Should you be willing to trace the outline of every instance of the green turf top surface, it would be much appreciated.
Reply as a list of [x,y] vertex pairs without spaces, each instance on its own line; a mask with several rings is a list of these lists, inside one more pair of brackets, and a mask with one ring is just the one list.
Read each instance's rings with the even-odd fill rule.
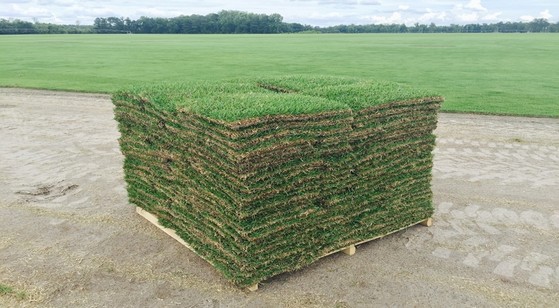
[[112,98],[119,100],[140,99],[150,102],[154,107],[168,111],[185,110],[213,119],[231,122],[270,115],[287,115],[308,114],[332,111],[347,110],[358,110],[377,105],[400,101],[406,101],[428,97],[439,97],[435,94],[423,91],[393,82],[381,82],[365,79],[341,77],[325,77],[287,76],[278,78],[250,79],[216,82],[190,82],[178,84],[165,84],[134,87],[116,92]]

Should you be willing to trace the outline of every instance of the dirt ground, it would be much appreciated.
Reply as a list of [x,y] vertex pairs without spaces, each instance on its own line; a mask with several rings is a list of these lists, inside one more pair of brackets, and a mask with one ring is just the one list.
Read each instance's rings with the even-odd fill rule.
[[109,96],[0,88],[0,306],[105,307],[295,307],[447,306],[559,306],[559,119],[551,119],[441,114],[437,134],[433,186],[436,211],[432,228],[417,226],[359,246],[355,255],[333,254],[302,270],[277,276],[262,284],[256,293],[246,293],[231,286],[211,266],[139,216],[127,200],[122,168],[123,158],[119,151],[117,140],[119,136]]

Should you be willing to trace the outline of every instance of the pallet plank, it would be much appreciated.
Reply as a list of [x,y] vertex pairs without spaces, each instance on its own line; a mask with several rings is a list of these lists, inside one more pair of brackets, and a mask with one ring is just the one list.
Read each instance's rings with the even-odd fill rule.
[[247,288],[248,291],[253,292],[257,291],[259,286],[260,285],[257,284],[253,285]]
[[[136,212],[141,216],[177,241],[184,246],[195,253],[197,252],[187,243],[173,230],[165,227],[160,224],[158,218],[154,215],[150,213],[139,207],[136,207]],[[429,227],[432,226],[433,222],[432,218],[428,218],[418,222],[387,234],[368,239],[331,252],[324,255],[319,258],[322,258],[331,255],[335,253],[342,252],[350,256],[354,255],[356,252],[356,246],[372,241],[408,228],[414,225],[419,224]],[[249,292],[253,292],[257,291],[259,287],[258,283],[253,285],[246,288]],[[202,258],[211,264],[213,264],[204,258]]]
[[433,219],[431,218],[429,218],[421,222],[420,223],[420,224],[427,227],[431,227],[433,223]]
[[354,255],[356,253],[356,249],[355,245],[352,245],[348,246],[349,247],[343,249],[342,252],[350,256]]
[[141,216],[160,229],[186,247],[195,253],[194,249],[179,236],[176,233],[176,231],[165,227],[160,224],[158,218],[154,215],[150,213],[139,207],[136,207],[136,212]]

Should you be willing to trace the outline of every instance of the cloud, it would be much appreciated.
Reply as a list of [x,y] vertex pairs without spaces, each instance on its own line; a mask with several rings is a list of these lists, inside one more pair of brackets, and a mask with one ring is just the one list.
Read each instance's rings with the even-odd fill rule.
[[51,5],[62,6],[69,6],[77,3],[73,0],[38,0],[37,3],[41,5],[46,5],[53,6]]
[[399,24],[404,23],[401,13],[397,12],[394,12],[389,16],[376,15],[372,16],[368,17],[368,18],[372,23],[377,24]]
[[473,23],[477,22],[479,18],[479,15],[475,12],[471,12],[473,13],[467,13],[459,14],[456,16],[460,22]]
[[155,8],[151,7],[149,8],[143,8],[136,10],[136,11],[135,15],[140,16],[161,17],[166,18],[170,18],[178,16],[182,14],[184,14],[184,12],[179,10],[162,10],[158,8]]
[[[453,8],[448,13],[452,16],[448,19],[454,20],[454,22],[463,23],[476,23],[482,20],[494,20],[493,18],[498,16],[502,13],[497,12],[489,13],[487,8],[482,5],[481,0],[471,0],[464,4],[455,4]],[[486,14],[482,13],[486,12]]]
[[316,25],[330,25],[349,24],[353,23],[358,19],[358,15],[345,14],[338,12],[322,13],[316,12],[312,12],[314,13],[303,14],[292,16],[293,22],[305,24]]
[[11,7],[11,11],[10,9],[11,16],[29,16],[33,18],[51,18],[53,17],[53,13],[49,10],[45,8],[39,7],[33,7],[21,6],[17,4],[12,4]]
[[549,19],[548,20],[552,18],[554,16],[552,15],[551,15],[549,10],[547,9],[541,12],[540,13],[540,17],[545,19]]
[[476,11],[487,11],[487,9],[481,5],[481,0],[470,0],[464,7],[464,8]]
[[447,13],[443,11],[433,11],[429,8],[428,11],[419,17],[419,22],[422,23],[429,23],[439,21],[443,21],[447,18]]
[[501,18],[498,17],[502,15],[502,12],[495,12],[495,13],[484,15],[481,19],[485,21],[497,21]]
[[292,2],[310,2],[321,5],[340,5],[344,6],[353,5],[380,5],[381,3],[380,1],[374,0],[289,0]]
[[358,4],[363,5],[381,5],[381,2],[380,1],[370,0],[359,0],[358,3]]
[[[417,23],[425,24],[434,23],[440,25],[455,23],[461,24],[472,23],[477,23],[481,21],[498,21],[502,15],[502,11],[493,12],[484,7],[481,0],[467,0],[460,3],[453,1],[424,1],[424,4],[432,5],[432,7],[421,8],[417,1],[412,5],[407,2],[391,5],[392,10],[384,10],[382,14],[375,14],[367,19],[375,23],[387,24],[388,23],[403,23],[410,25]],[[383,8],[391,6],[383,4]]]
[[524,22],[528,22],[532,21],[537,18],[542,18],[548,20],[550,20],[553,16],[548,9],[545,10],[540,12],[538,17],[531,15],[524,15],[520,16],[520,20]]

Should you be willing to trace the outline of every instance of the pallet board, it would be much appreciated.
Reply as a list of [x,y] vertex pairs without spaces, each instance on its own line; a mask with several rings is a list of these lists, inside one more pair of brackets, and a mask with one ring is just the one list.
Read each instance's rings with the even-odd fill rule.
[[[158,218],[154,215],[146,211],[139,207],[136,207],[136,212],[141,216],[171,237],[176,240],[181,244],[196,254],[196,251],[187,243],[183,239],[178,236],[174,230],[165,227],[160,224]],[[353,244],[338,250],[333,251],[322,256],[321,258],[340,252],[342,252],[350,256],[354,255],[356,252],[356,246],[372,241],[403,230],[408,228],[414,225],[420,224],[428,227],[432,226],[433,222],[432,218],[428,218],[401,229],[400,229],[388,234],[376,237],[363,241]],[[255,284],[246,288],[247,291],[253,292],[258,290],[258,284]],[[202,258],[206,261],[213,265],[209,260]]]

